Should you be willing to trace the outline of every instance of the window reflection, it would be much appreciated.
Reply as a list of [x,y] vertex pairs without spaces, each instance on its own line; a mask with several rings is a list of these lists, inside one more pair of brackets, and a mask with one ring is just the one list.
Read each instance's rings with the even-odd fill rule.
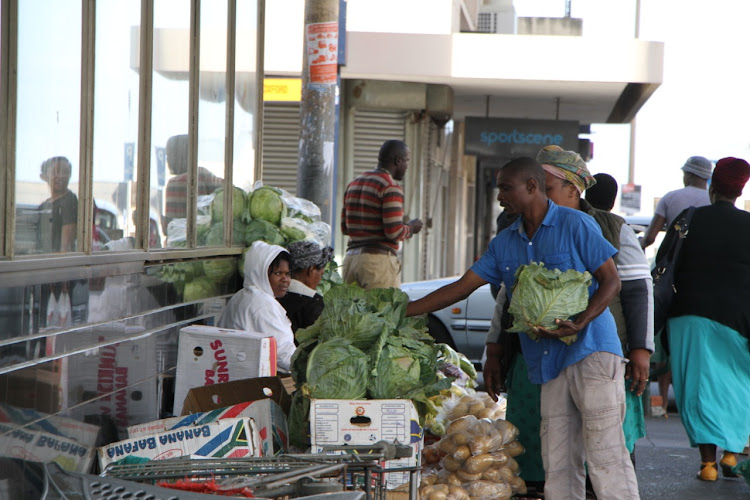
[[20,254],[68,252],[77,250],[79,246],[76,241],[79,144],[80,146],[81,5],[79,1],[67,0],[37,0],[33,2],[18,2],[18,92],[16,134],[16,212],[15,253]]
[[[93,251],[130,249],[135,246],[135,226],[134,212],[138,178],[137,159],[139,84],[138,67],[130,63],[138,60],[131,51],[137,51],[138,43],[131,44],[131,39],[137,40],[138,29],[140,21],[140,2],[123,2],[119,0],[97,1],[96,16],[97,31],[95,51],[94,141],[93,152],[93,188],[94,222]],[[157,234],[150,246],[159,246],[161,236]],[[158,204],[154,212],[158,215]]]

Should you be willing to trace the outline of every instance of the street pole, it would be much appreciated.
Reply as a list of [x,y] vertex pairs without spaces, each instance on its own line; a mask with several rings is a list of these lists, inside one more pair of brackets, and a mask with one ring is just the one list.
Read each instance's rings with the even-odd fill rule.
[[322,220],[331,224],[333,220],[334,194],[334,175],[336,107],[336,98],[338,71],[339,15],[339,0],[306,0],[303,53],[302,90],[299,153],[297,180],[297,196],[311,201],[320,207]]

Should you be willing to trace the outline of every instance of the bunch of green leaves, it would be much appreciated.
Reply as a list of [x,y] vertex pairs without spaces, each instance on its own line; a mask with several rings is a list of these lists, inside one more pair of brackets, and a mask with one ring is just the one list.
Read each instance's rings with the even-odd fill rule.
[[[563,272],[558,269],[547,269],[543,263],[532,262],[528,265],[522,266],[516,271],[509,312],[513,315],[514,321],[509,331],[524,333],[537,342],[540,337],[533,331],[539,327],[549,330],[557,330],[556,320],[567,320],[586,309],[589,298],[589,287],[592,281],[591,275],[587,272],[582,273],[572,269]],[[569,345],[575,341],[577,336],[573,335],[559,339]]]

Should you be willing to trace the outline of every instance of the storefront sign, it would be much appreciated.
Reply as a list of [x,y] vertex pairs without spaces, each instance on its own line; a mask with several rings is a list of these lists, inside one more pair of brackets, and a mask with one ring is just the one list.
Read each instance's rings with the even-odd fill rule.
[[313,84],[335,84],[337,80],[338,29],[338,22],[328,22],[326,23],[314,23],[306,25],[306,42],[309,82]]
[[577,151],[578,144],[579,122],[573,121],[513,119],[466,117],[466,136],[464,153],[472,155],[487,157],[493,157],[497,156],[511,158],[522,156],[536,157],[537,153],[545,146],[552,144],[557,145],[567,150]]
[[301,91],[302,83],[300,78],[264,78],[263,99],[264,101],[287,102],[297,102],[301,101]]

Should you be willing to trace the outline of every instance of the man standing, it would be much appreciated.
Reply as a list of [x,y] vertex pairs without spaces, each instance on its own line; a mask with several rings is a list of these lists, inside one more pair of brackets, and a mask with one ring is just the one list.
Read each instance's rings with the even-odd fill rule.
[[355,178],[345,189],[341,219],[342,234],[350,236],[343,265],[343,278],[346,283],[357,283],[365,289],[399,287],[401,267],[397,257],[400,242],[419,232],[424,224],[417,218],[404,224],[404,196],[402,188],[394,182],[403,180],[410,158],[409,148],[403,141],[389,140],[382,145],[379,152],[377,167]]
[[[517,268],[535,261],[562,270],[589,271],[593,276],[588,305],[574,320],[557,321],[559,329],[552,331],[539,328],[535,331],[541,338],[538,343],[525,335],[520,336],[523,354],[528,366],[528,375],[531,382],[541,384],[542,451],[545,473],[545,500],[584,498],[585,482],[585,462],[598,498],[625,500],[639,498],[637,482],[624,439],[622,426],[625,409],[624,360],[614,320],[606,307],[620,290],[620,281],[613,258],[617,250],[605,240],[595,220],[580,211],[558,206],[547,199],[544,170],[538,162],[530,158],[517,158],[502,168],[498,175],[499,201],[504,210],[521,214],[519,220],[493,238],[488,249],[459,280],[407,305],[407,316],[422,314],[440,309],[463,299],[482,284],[504,282],[510,300]],[[579,337],[569,346],[557,339],[575,334]]]
[[645,249],[654,242],[659,232],[666,224],[670,224],[679,213],[691,206],[699,207],[710,205],[707,187],[707,181],[712,175],[712,163],[707,159],[701,156],[691,156],[680,169],[684,172],[683,183],[685,187],[667,193],[658,203],[653,217],[644,235],[640,239],[641,248]]

